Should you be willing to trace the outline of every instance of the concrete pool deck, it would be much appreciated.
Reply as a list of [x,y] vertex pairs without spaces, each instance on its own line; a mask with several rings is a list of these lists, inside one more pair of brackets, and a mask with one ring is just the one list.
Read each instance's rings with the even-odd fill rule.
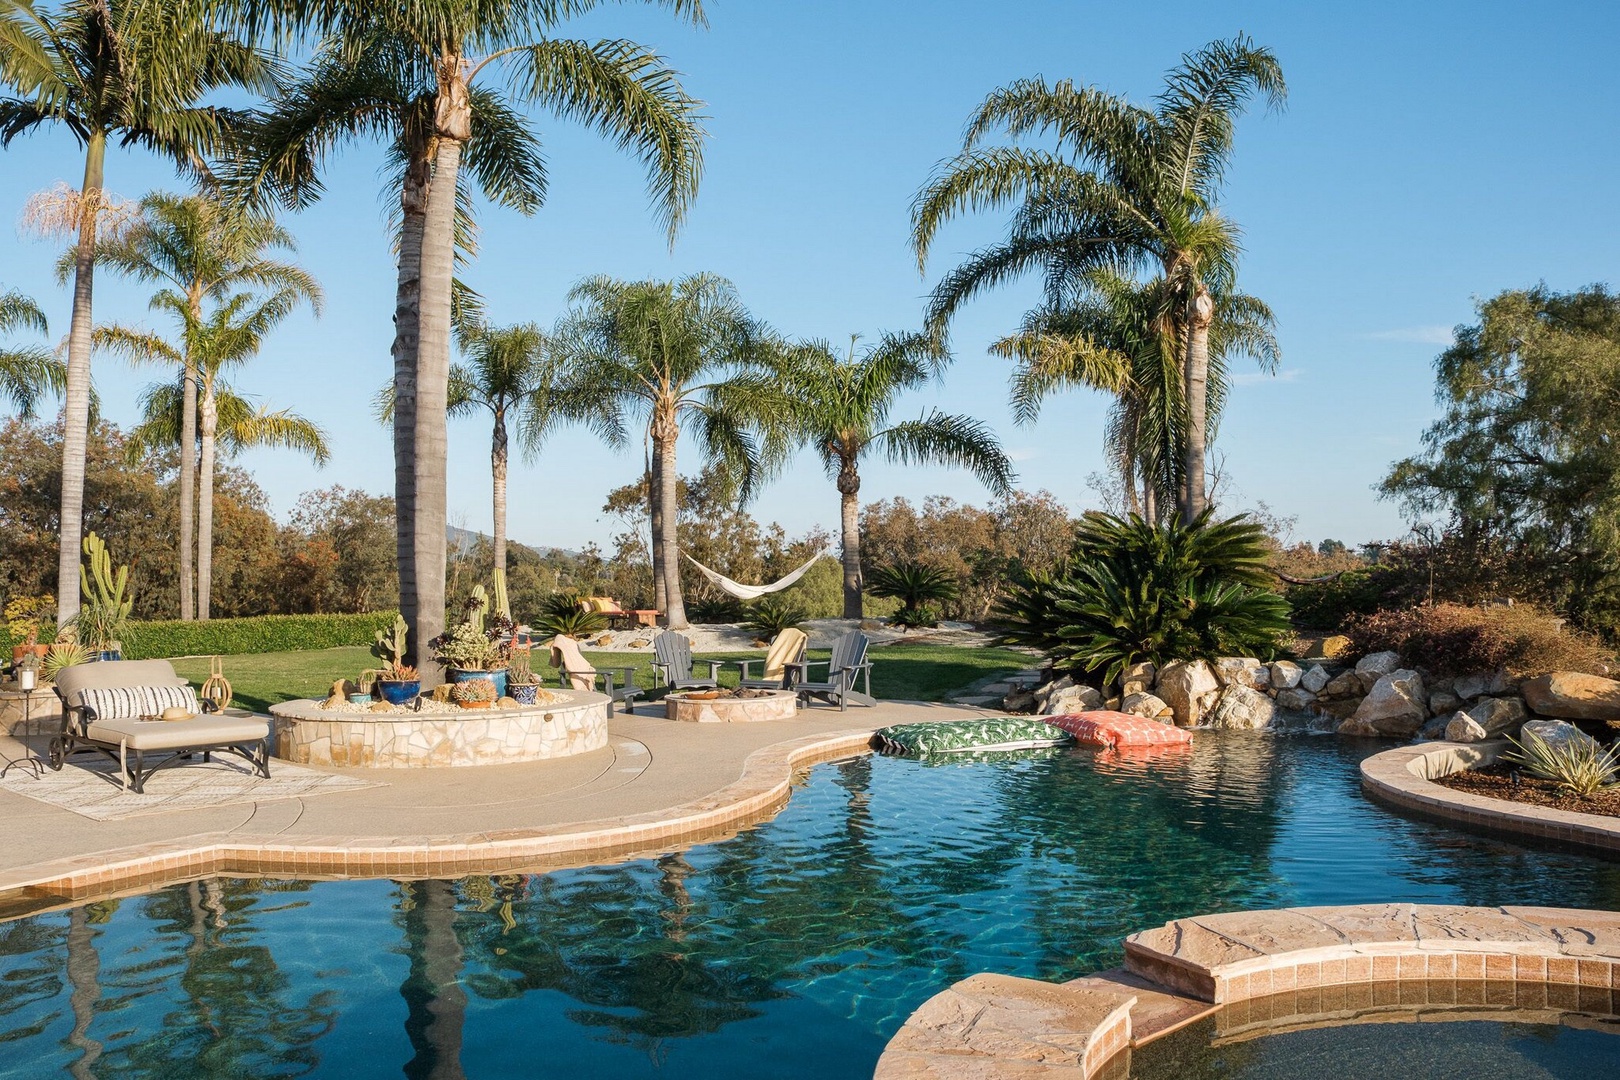
[[[13,792],[1,790],[0,901],[8,909],[31,910],[213,874],[325,877],[436,877],[581,865],[713,839],[767,819],[787,801],[797,771],[817,762],[864,752],[875,729],[894,724],[994,715],[969,705],[883,702],[872,708],[802,710],[793,721],[686,725],[655,715],[615,715],[607,748],[560,760],[464,769],[322,769],[375,782],[375,787],[308,797],[238,804],[99,822]],[[17,739],[0,738],[0,750],[15,757],[25,749]]]

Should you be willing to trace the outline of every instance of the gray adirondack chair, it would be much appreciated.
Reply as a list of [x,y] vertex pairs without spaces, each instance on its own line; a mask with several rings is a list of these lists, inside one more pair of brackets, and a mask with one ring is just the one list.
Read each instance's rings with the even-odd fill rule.
[[[835,641],[830,660],[798,662],[786,665],[793,674],[792,683],[802,703],[808,704],[810,697],[819,698],[844,710],[849,703],[875,707],[875,700],[870,691],[871,662],[867,658],[869,639],[859,631],[851,631]],[[821,682],[809,679],[809,668],[827,665],[827,678]],[[855,689],[858,678],[863,686],[861,690]]]
[[693,689],[718,689],[718,671],[725,661],[697,661],[709,665],[709,674],[707,678],[695,678],[692,671],[694,663],[689,639],[678,633],[666,631],[654,638],[655,659],[654,663],[655,683],[661,680],[672,690]]

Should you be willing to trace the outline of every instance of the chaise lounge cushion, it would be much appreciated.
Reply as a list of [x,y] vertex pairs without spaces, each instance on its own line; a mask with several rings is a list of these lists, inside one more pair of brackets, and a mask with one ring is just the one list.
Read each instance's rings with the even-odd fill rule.
[[176,674],[168,660],[142,660],[138,661],[107,661],[73,665],[63,669],[55,678],[57,692],[67,704],[75,706],[81,703],[79,694],[88,689],[139,686],[184,686],[188,683]]
[[264,719],[223,715],[210,715],[179,721],[144,721],[132,718],[120,718],[92,723],[87,731],[88,738],[111,744],[123,744],[131,751],[146,751],[209,747],[237,743],[248,743],[266,739],[269,734],[268,724]]
[[78,703],[92,711],[97,720],[108,720],[160,716],[167,708],[180,707],[194,714],[200,711],[195,692],[191,686],[163,686],[137,685],[116,687],[90,687],[79,692]]

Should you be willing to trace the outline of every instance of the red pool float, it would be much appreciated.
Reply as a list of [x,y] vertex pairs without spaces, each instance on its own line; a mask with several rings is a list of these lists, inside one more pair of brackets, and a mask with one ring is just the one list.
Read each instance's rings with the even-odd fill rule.
[[1101,710],[1046,717],[1047,722],[1071,734],[1080,742],[1113,749],[1176,746],[1192,743],[1192,732],[1170,724],[1116,711]]

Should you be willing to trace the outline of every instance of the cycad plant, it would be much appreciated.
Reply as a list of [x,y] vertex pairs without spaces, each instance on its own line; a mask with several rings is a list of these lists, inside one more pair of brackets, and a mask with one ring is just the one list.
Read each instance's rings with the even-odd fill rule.
[[765,639],[771,639],[786,629],[797,627],[808,618],[808,613],[791,599],[776,595],[766,595],[749,604],[742,622],[742,627]]
[[931,604],[954,600],[958,594],[958,586],[953,576],[943,569],[912,560],[902,560],[894,563],[873,568],[867,583],[873,595],[901,600],[902,607],[892,618],[896,624],[912,627],[936,625],[938,621],[938,614]]
[[1126,519],[1098,513],[1086,514],[1078,531],[1075,555],[1064,573],[1033,576],[1013,588],[998,614],[1007,642],[1038,648],[1060,668],[1113,683],[1130,665],[1240,655],[1268,657],[1280,650],[1290,630],[1286,600],[1269,588],[1263,528],[1241,517],[1215,521],[1207,510],[1188,525],[1175,520],[1160,526],[1133,515]]

